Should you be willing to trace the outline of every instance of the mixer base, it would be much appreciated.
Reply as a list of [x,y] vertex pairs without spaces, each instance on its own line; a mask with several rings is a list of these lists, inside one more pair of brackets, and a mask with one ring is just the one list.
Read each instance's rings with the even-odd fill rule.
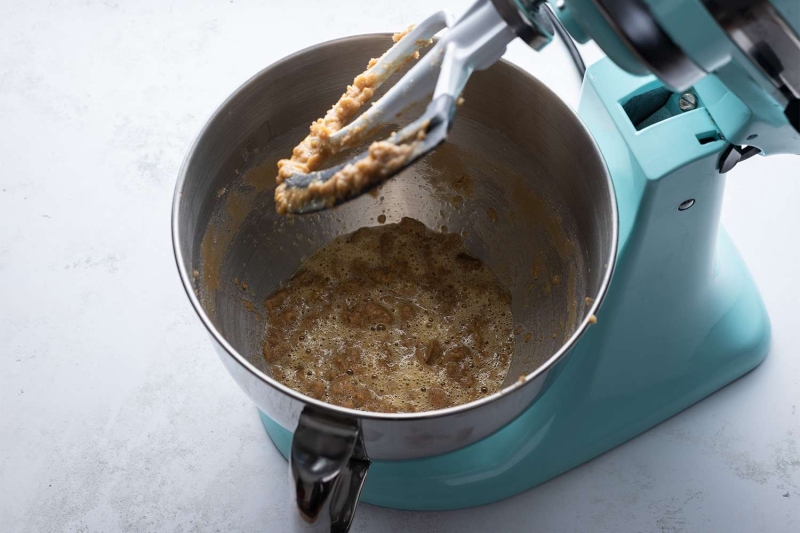
[[[422,510],[444,510],[475,506],[500,500],[538,485],[611,449],[671,417],[756,367],[766,357],[769,341],[769,321],[758,291],[732,242],[723,231],[719,241],[717,282],[703,301],[710,305],[727,307],[721,320],[708,331],[699,345],[684,345],[677,366],[674,358],[648,367],[649,378],[634,377],[622,367],[610,372],[597,363],[605,359],[594,350],[599,342],[615,350],[626,344],[638,355],[663,351],[657,346],[633,345],[624,338],[613,342],[595,335],[582,341],[572,359],[540,399],[512,423],[486,439],[452,453],[418,460],[372,463],[361,498],[363,502],[392,508]],[[286,458],[290,448],[292,434],[261,413],[262,420],[272,440]],[[683,316],[688,325],[699,314],[688,314]],[[687,340],[677,334],[675,340]]]

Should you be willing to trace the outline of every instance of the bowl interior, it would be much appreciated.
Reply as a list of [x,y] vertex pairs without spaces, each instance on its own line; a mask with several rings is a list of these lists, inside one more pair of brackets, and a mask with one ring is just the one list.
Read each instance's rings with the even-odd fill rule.
[[[307,134],[310,122],[323,115],[370,59],[383,53],[392,44],[389,35],[368,35],[324,44],[290,57],[258,74],[233,95],[209,122],[187,161],[178,225],[185,268],[205,311],[217,330],[243,356],[266,374],[270,374],[261,354],[264,325],[263,300],[293,274],[305,257],[337,236],[377,224],[378,215],[385,215],[387,224],[409,215],[434,229],[461,233],[472,255],[481,258],[511,290],[514,324],[521,327],[506,385],[543,364],[580,328],[588,309],[585,298],[598,298],[613,250],[614,207],[605,166],[587,131],[562,101],[541,83],[504,61],[471,76],[447,143],[375,191],[331,210],[311,215],[288,217],[276,215],[273,200],[277,160],[291,154],[292,147]],[[407,111],[387,132],[413,118],[414,110]]]

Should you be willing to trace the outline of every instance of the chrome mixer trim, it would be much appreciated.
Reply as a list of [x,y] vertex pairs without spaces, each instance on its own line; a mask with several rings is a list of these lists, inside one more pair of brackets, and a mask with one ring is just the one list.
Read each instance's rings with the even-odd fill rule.
[[800,38],[767,0],[756,0],[749,2],[721,2],[717,0],[702,0],[705,7],[733,42],[765,76],[789,100],[800,98]]
[[682,51],[660,26],[643,0],[593,0],[596,6],[620,38],[639,61],[674,91],[684,91],[705,76],[705,72]]

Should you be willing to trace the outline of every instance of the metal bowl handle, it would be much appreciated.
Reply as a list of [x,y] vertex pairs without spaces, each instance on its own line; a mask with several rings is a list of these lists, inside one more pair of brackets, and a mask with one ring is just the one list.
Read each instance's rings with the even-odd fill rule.
[[300,416],[297,428],[293,437],[289,467],[294,501],[297,507],[295,531],[339,533],[349,530],[370,463],[365,453],[357,421],[348,419],[335,419],[321,414],[306,407]]

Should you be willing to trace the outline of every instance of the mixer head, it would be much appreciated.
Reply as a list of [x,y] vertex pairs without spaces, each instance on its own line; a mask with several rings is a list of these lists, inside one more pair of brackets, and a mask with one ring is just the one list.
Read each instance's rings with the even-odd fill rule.
[[[792,153],[800,155],[800,11],[796,0],[702,0],[687,2],[673,2],[669,0],[557,0],[557,14],[574,38],[582,43],[592,38],[616,64],[628,72],[639,75],[654,74],[666,88],[678,94],[692,92],[721,130],[719,135],[730,143],[719,162],[718,171],[725,172],[754,154]],[[528,0],[507,0],[523,7],[536,3]],[[721,85],[726,92],[717,89],[713,84]]]

